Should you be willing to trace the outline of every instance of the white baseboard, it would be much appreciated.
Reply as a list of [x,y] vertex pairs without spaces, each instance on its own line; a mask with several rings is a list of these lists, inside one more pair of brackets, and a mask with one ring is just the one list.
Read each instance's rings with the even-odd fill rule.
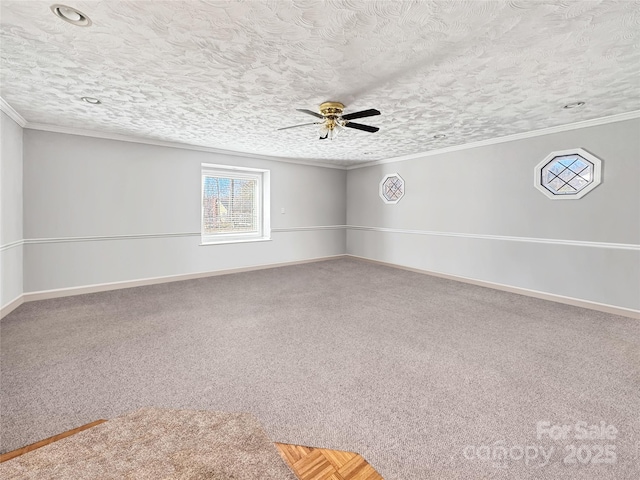
[[2,318],[26,302],[106,291],[187,280],[288,266],[310,263],[342,258],[351,258],[405,270],[485,287],[575,306],[636,319],[640,319],[640,311],[636,310],[533,290],[460,276],[414,268],[401,265],[349,254],[308,259],[297,261],[258,265],[231,269],[156,277],[126,281],[90,285],[25,293],[11,301],[0,309],[0,318]]
[[513,293],[555,302],[627,317],[635,319],[640,319],[640,311],[591,301],[523,288],[460,276],[414,268],[402,265],[377,260],[350,254],[345,255],[345,257],[351,258],[418,273],[425,274],[447,279]]
[[158,284],[202,278],[223,275],[289,266],[317,262],[345,257],[345,255],[335,255],[295,261],[257,265],[230,269],[164,276],[124,281],[106,283],[75,287],[48,290],[24,293],[22,297],[25,302],[100,292]]
[[3,318],[24,303],[24,295],[20,295],[0,308],[0,319]]

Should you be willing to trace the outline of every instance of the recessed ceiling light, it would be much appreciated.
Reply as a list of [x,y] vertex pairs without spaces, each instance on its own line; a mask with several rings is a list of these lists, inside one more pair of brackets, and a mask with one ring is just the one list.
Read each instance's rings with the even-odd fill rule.
[[570,109],[577,108],[581,107],[585,105],[585,102],[580,101],[578,102],[570,103],[563,106],[563,109]]
[[447,135],[445,134],[437,134],[433,136],[433,139],[443,139],[447,137]]
[[87,103],[94,105],[98,105],[102,103],[99,99],[92,97],[81,97],[81,100]]
[[74,8],[67,6],[59,4],[53,4],[50,8],[53,13],[58,17],[69,23],[79,26],[90,26],[92,22],[86,15]]

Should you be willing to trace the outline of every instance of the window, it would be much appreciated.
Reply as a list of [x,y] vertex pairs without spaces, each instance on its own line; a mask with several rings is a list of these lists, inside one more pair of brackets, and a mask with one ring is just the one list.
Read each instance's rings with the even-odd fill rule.
[[252,241],[269,240],[270,236],[269,208],[269,171],[256,169],[206,164],[202,164],[201,221],[201,232],[202,244],[209,244]]
[[548,197],[554,199],[579,199],[601,183],[601,160],[582,149],[578,148],[570,150],[553,152],[535,167],[534,186]]
[[396,173],[389,174],[384,177],[380,184],[379,194],[383,201],[388,204],[396,204],[404,195],[404,180]]

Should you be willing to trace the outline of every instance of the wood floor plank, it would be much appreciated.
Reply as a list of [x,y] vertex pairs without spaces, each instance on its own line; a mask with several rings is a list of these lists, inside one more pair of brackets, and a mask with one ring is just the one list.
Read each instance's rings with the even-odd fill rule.
[[373,468],[370,464],[366,463],[363,468],[358,471],[355,475],[348,477],[351,480],[379,480],[382,478]]
[[309,454],[313,449],[314,448],[304,446],[296,445],[295,448],[296,450],[300,456],[301,457],[303,457]]
[[302,455],[295,445],[291,445],[276,443],[276,446],[283,457],[287,463],[291,465],[298,461],[301,458],[307,454]]
[[338,470],[349,461],[354,457],[358,455],[356,453],[350,452],[334,450],[322,449],[323,455],[332,463],[334,467]]
[[358,455],[349,461],[338,470],[338,473],[346,479],[351,480],[362,480],[366,479],[371,475],[371,471],[376,472],[370,466],[363,458]]
[[293,466],[295,473],[299,476],[300,480],[327,480],[335,471],[333,466],[324,456],[320,450],[316,449],[309,453],[306,457],[302,458],[296,462]]
[[[282,444],[276,444],[284,459],[300,480],[383,480],[382,476],[357,453],[308,447],[303,450],[294,445]],[[297,458],[292,463],[291,458]]]

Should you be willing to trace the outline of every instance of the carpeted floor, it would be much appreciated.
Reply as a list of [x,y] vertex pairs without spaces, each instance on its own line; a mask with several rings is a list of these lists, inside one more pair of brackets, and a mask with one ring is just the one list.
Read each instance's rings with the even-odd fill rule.
[[[145,406],[254,413],[274,441],[359,452],[388,480],[467,479],[636,479],[640,477],[640,321],[567,306],[350,259],[330,261],[23,304],[1,322],[1,400],[2,452],[7,451],[101,418],[110,418]],[[602,425],[592,438],[577,439],[585,425]]]
[[0,464],[0,476],[4,479],[70,479],[77,480],[114,479],[158,480],[162,479],[257,480],[297,480],[295,476],[281,458],[276,448],[255,418],[251,414],[148,408],[144,408],[126,414]]

